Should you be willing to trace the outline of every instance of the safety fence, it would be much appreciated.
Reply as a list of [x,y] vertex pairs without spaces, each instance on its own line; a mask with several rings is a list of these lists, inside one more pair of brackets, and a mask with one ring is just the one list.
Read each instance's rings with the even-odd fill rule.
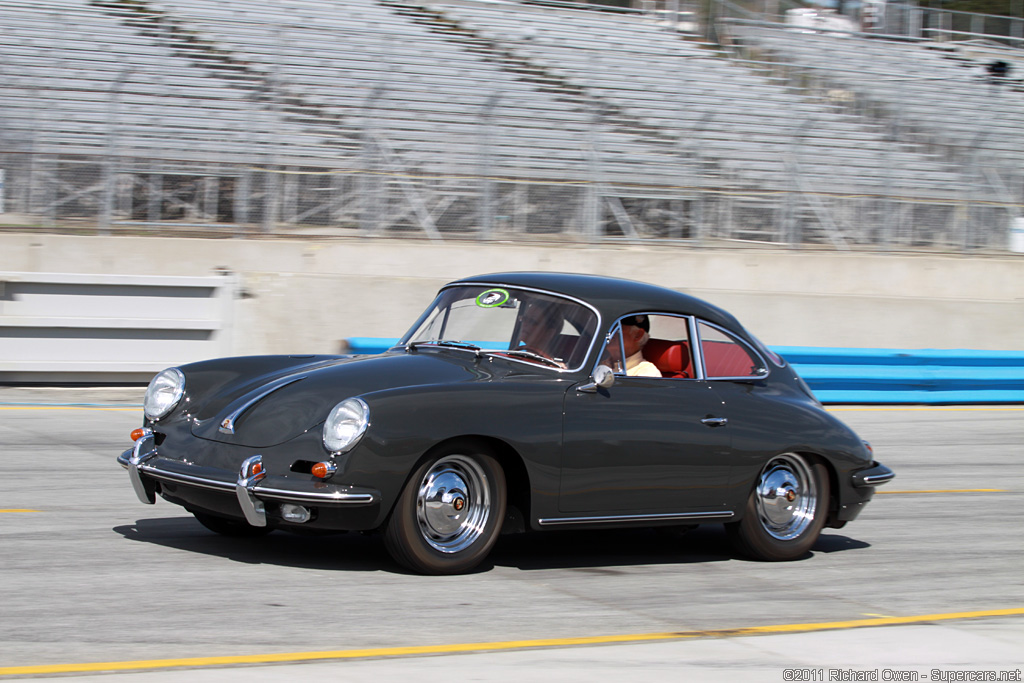
[[[872,250],[1007,251],[1023,205],[1019,121],[1022,93],[968,74],[949,78],[939,69],[900,83],[908,99],[887,101],[813,75],[781,47],[757,60],[742,50],[729,51],[645,12],[588,10],[560,3],[524,5],[463,1],[420,3],[409,0],[312,0],[292,14],[271,0],[0,2],[6,37],[0,51],[0,181],[6,228],[167,235],[418,237],[433,239],[661,242],[695,244],[730,242]],[[967,103],[963,125],[935,136],[910,106],[923,98],[913,88],[938,79],[951,101]],[[882,65],[891,57],[934,67],[931,55],[905,52],[905,44],[873,38]],[[739,24],[720,22],[722,41]],[[991,123],[1006,119],[1007,130],[992,134]],[[833,49],[856,40],[832,36]],[[959,57],[982,67],[987,57]]]

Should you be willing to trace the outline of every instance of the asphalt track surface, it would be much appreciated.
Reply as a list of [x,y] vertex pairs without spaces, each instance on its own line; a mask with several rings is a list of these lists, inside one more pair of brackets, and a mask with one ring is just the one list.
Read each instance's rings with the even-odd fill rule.
[[158,500],[154,507],[140,504],[115,456],[128,446],[130,430],[140,424],[141,389],[0,389],[0,680],[18,678],[137,681],[328,681],[372,679],[386,681],[804,680],[987,680],[1019,680],[1024,660],[1024,406],[831,408],[875,446],[876,456],[898,473],[857,520],[841,530],[828,530],[805,560],[779,564],[752,562],[733,555],[721,526],[708,526],[673,541],[649,531],[563,532],[504,537],[479,572],[460,577],[422,577],[403,572],[391,561],[378,538],[356,534],[314,539],[277,532],[258,540],[226,539],[208,532],[179,507]]

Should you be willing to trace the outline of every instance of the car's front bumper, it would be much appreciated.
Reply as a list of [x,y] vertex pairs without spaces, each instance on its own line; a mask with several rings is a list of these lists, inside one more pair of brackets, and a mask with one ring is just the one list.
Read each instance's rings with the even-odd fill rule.
[[243,518],[252,526],[267,526],[268,512],[274,523],[289,523],[281,514],[282,505],[300,506],[310,511],[310,527],[339,530],[367,528],[378,515],[381,493],[374,489],[333,483],[317,479],[275,474],[266,470],[259,454],[246,459],[239,472],[196,465],[183,461],[161,456],[156,446],[153,434],[147,431],[134,445],[119,456],[117,462],[127,469],[135,492],[142,503],[153,504],[157,493],[169,500],[190,509]]
[[873,487],[881,485],[890,481],[895,477],[895,473],[891,469],[886,466],[874,461],[871,467],[857,471],[852,474],[852,480],[853,486],[858,488]]
[[834,528],[840,528],[846,523],[855,519],[874,495],[876,487],[891,481],[896,476],[892,469],[873,460],[869,467],[850,472],[848,479],[843,478],[838,482],[840,490],[833,492],[837,497],[837,506],[830,515],[827,525]]

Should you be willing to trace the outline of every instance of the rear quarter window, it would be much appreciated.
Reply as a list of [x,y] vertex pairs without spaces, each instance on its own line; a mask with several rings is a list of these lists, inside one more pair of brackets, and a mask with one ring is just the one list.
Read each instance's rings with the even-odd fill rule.
[[761,377],[768,373],[764,361],[755,353],[733,336],[714,326],[701,322],[699,326],[700,346],[706,375],[707,379],[726,378]]

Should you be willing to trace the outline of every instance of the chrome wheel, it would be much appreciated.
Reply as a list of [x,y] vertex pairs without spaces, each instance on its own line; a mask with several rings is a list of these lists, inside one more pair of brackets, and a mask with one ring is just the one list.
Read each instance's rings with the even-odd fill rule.
[[487,556],[497,539],[505,516],[507,491],[503,469],[496,458],[482,444],[467,439],[441,446],[413,472],[400,494],[384,531],[385,544],[389,552],[399,563],[412,570],[430,574],[454,574],[472,570]]
[[482,534],[491,514],[491,503],[487,476],[482,467],[473,459],[460,455],[449,455],[439,460],[429,469],[419,485],[416,500],[416,511],[418,526],[423,539],[433,548],[444,553],[460,552],[473,544]]
[[818,495],[815,484],[815,478],[805,460],[797,455],[783,455],[772,459],[763,469],[755,490],[755,504],[758,517],[765,531],[776,540],[786,541],[799,537],[814,521]]
[[770,458],[754,479],[742,517],[738,522],[727,524],[726,529],[738,551],[753,558],[768,561],[794,560],[806,556],[818,538],[826,520],[830,499],[830,474],[824,460],[810,455],[786,453]]

